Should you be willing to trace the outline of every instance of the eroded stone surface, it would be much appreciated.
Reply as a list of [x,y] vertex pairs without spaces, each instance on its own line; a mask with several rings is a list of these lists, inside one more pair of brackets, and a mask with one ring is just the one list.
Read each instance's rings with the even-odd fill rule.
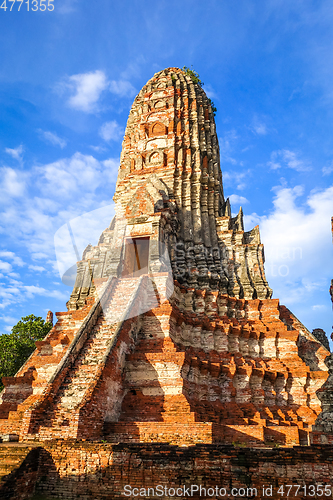
[[177,68],[170,68],[157,74],[145,85],[136,98],[131,109],[125,133],[116,190],[114,199],[118,206],[116,217],[102,235],[96,247],[88,246],[78,267],[78,277],[68,305],[69,309],[81,307],[87,295],[91,293],[91,274],[97,279],[121,273],[121,245],[126,225],[128,235],[137,236],[148,234],[151,238],[150,270],[156,270],[151,240],[156,239],[166,245],[170,254],[174,278],[186,286],[201,289],[221,290],[225,294],[248,299],[255,298],[270,298],[271,292],[266,280],[263,266],[264,256],[258,227],[244,233],[242,209],[236,217],[232,218],[229,200],[224,198],[220,165],[218,142],[213,114],[210,103],[203,89]]

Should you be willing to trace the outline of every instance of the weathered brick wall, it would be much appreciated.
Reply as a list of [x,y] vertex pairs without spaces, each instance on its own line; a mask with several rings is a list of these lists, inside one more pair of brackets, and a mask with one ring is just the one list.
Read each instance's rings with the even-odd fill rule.
[[40,457],[40,453],[41,449],[37,447],[24,445],[0,444],[0,496],[1,500],[26,500],[30,499],[34,491],[37,482]]
[[[87,499],[124,499],[124,486],[129,485],[133,488],[155,488],[159,485],[169,488],[197,485],[207,488],[226,488],[228,494],[234,488],[257,488],[256,498],[283,498],[278,492],[280,485],[306,485],[331,484],[333,475],[332,446],[319,446],[276,449],[262,449],[240,448],[232,446],[200,445],[184,448],[161,444],[115,445],[99,443],[75,443],[55,442],[46,444],[42,452],[37,492],[45,494],[46,498]],[[272,484],[272,495],[263,495],[263,485],[267,488]],[[241,494],[235,498],[248,498],[252,495]],[[191,498],[200,498],[198,493]],[[296,498],[305,498],[301,493]],[[168,499],[168,495],[158,497]],[[295,489],[291,495],[295,498]],[[210,498],[203,494],[201,498]],[[154,498],[151,494],[146,498]],[[215,494],[211,498],[219,498]],[[179,498],[189,498],[183,495]]]
[[[8,445],[0,445],[1,458],[0,467],[3,471],[7,467],[12,472],[0,481],[0,500],[26,500],[37,494],[36,498],[50,499],[82,500],[125,499],[124,492],[137,488],[146,490],[146,498],[153,498],[152,493],[148,494],[148,488],[176,488],[189,488],[193,485],[206,489],[213,488],[208,494],[193,491],[193,495],[180,493],[179,498],[219,498],[229,496],[236,498],[265,498],[280,499],[287,496],[287,485],[293,486],[289,496],[294,498],[319,497],[324,495],[304,494],[304,486],[310,494],[319,485],[331,485],[333,474],[333,446],[321,446],[263,449],[236,447],[232,445],[198,445],[187,447],[180,447],[163,444],[119,444],[66,441],[53,441],[38,447],[27,446],[22,460],[22,445],[10,445],[10,453],[6,454]],[[20,463],[15,470],[11,465],[15,452]],[[158,496],[165,500],[174,496],[172,492]],[[295,494],[297,485],[301,486],[299,495]],[[226,488],[216,495],[216,489]],[[282,495],[281,485],[285,489]],[[333,496],[324,494],[325,498]]]
[[[135,350],[126,356],[124,371],[125,396],[123,400],[119,421],[110,419],[104,434],[107,440],[114,442],[165,442],[186,446],[197,443],[223,443],[242,442],[248,445],[265,445],[268,441],[289,446],[309,444],[309,432],[320,410],[320,403],[315,393],[327,377],[327,369],[322,360],[328,353],[319,342],[309,341],[313,349],[313,357],[306,355],[306,360],[313,365],[314,372],[298,354],[297,339],[300,335],[301,325],[288,326],[281,320],[278,300],[263,300],[249,301],[231,298],[217,292],[185,289],[176,284],[171,300],[145,314]],[[282,319],[289,318],[287,309]],[[308,333],[303,326],[304,336]]]

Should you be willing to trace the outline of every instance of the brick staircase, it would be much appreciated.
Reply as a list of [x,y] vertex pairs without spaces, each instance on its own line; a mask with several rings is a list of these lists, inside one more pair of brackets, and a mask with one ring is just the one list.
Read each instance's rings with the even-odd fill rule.
[[140,278],[127,279],[119,279],[111,295],[105,304],[90,335],[84,344],[53,400],[52,406],[47,410],[47,424],[40,427],[38,434],[39,439],[69,438],[75,436],[80,417],[79,412],[84,403],[88,401],[99,378],[105,362],[105,355],[121,320],[132,297],[136,293]]

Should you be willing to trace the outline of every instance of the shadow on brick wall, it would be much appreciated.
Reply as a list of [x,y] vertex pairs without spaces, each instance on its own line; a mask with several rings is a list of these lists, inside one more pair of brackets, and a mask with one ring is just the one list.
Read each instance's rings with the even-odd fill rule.
[[[49,469],[47,474],[57,475],[56,469],[51,456],[47,451],[40,447],[32,448],[26,448],[18,445],[8,447],[6,456],[1,458],[1,470],[7,469],[9,473],[1,477],[0,488],[0,496],[1,500],[26,500],[31,499],[35,491],[36,486],[41,479],[39,467],[41,455],[48,458]],[[26,451],[27,453],[24,459],[22,459]],[[19,466],[14,462],[21,462]]]

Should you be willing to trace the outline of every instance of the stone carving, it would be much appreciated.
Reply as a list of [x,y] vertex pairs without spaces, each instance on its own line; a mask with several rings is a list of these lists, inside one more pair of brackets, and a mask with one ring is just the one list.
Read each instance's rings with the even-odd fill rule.
[[326,335],[325,331],[319,328],[317,328],[313,330],[312,333],[327,350],[330,351],[330,348],[328,339]]
[[[170,68],[158,74],[144,86],[136,98],[131,109],[125,133],[116,191],[114,200],[122,205],[129,218],[140,214],[140,208],[129,210],[135,198],[137,207],[141,206],[141,212],[155,219],[159,211],[163,211],[163,219],[159,216],[162,229],[160,238],[168,244],[175,279],[183,285],[201,289],[219,290],[231,296],[249,299],[256,298],[263,299],[270,298],[272,293],[265,278],[263,246],[260,241],[259,227],[244,233],[242,209],[234,219],[231,215],[229,199],[225,200],[223,192],[218,143],[213,112],[209,101],[203,89],[177,68]],[[99,245],[90,250],[90,263],[95,279],[110,277],[107,262],[117,236],[109,229]],[[80,262],[77,281],[68,308],[82,307],[85,298],[89,292],[83,268]],[[147,188],[151,196],[149,204],[146,197]],[[163,85],[155,83],[163,79]],[[105,246],[106,235],[109,241]],[[162,181],[163,189],[159,186]]]

